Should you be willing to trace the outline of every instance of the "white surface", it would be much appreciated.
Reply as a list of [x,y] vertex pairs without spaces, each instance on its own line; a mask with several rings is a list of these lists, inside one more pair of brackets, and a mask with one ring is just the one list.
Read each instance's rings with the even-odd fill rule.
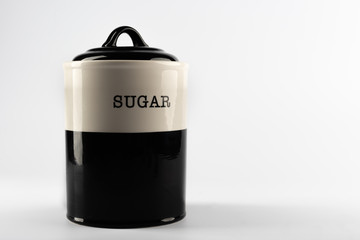
[[[128,239],[157,238],[197,239],[201,236],[216,239],[287,239],[360,239],[358,204],[360,200],[360,80],[360,2],[343,0],[205,1],[69,1],[4,1],[0,1],[0,109],[1,113],[0,124],[0,239],[52,239],[113,238],[126,235]],[[122,24],[135,27],[150,46],[159,47],[175,55],[190,65],[189,84],[189,109],[187,197],[189,202],[188,217],[185,221],[168,227],[118,231],[78,227],[67,222],[64,217],[64,111],[62,63],[90,48],[101,46],[111,31]],[[125,37],[120,43],[129,42]]]
[[49,185],[34,182],[28,183],[28,187],[21,189],[19,181],[13,185],[15,189],[10,197],[2,198],[2,205],[0,219],[0,239],[27,239],[31,240],[66,239],[172,239],[231,239],[258,240],[271,239],[301,240],[336,239],[356,240],[360,239],[360,208],[352,205],[346,206],[337,204],[325,206],[316,204],[273,204],[261,203],[254,204],[241,201],[236,203],[208,201],[204,200],[197,202],[188,202],[186,218],[179,222],[164,226],[136,229],[105,229],[82,226],[72,223],[65,218],[65,205],[59,202],[59,190]]
[[[71,131],[94,132],[115,132],[124,133],[173,131],[186,129],[187,111],[186,99],[187,93],[187,64],[177,62],[163,61],[114,60],[110,61],[98,61],[74,61],[64,65],[65,91],[65,129]],[[152,108],[157,111],[145,111]],[[134,98],[128,97],[135,94]],[[106,78],[106,84],[103,83]]]
[[184,220],[173,224],[159,227],[136,229],[102,229],[77,225],[68,221],[64,217],[64,209],[58,206],[42,205],[4,210],[0,218],[2,239],[112,239],[232,239],[258,240],[269,239],[306,240],[325,239],[339,239],[356,240],[360,238],[360,210],[355,211],[351,208],[308,206],[295,205],[291,206],[267,205],[226,204],[202,203],[195,204],[189,203],[187,208],[188,214]]

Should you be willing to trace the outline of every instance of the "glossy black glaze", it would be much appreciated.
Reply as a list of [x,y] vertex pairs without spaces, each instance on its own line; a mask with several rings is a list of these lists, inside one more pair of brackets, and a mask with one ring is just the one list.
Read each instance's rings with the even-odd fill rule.
[[[166,224],[181,220],[185,215],[185,175],[186,141],[186,130],[175,131],[146,133],[98,133],[66,131],[67,206],[68,210],[68,218],[72,221],[80,224],[103,227],[140,227]],[[169,222],[162,222],[167,218],[175,218]],[[80,222],[73,218],[82,218]]]
[[[150,48],[145,42],[140,35],[135,29],[128,26],[122,26],[112,31],[107,39],[101,48],[97,48],[91,49],[86,52],[75,57],[72,61],[95,60],[155,60],[174,61],[178,61],[176,57],[157,48]],[[128,34],[132,40],[134,47],[117,47],[116,42],[119,36],[124,33]]]

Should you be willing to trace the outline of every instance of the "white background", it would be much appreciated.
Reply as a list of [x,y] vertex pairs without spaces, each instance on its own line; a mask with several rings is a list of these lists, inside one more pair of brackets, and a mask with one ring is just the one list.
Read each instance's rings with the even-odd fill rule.
[[[360,2],[341,0],[301,0],[177,1],[44,1],[2,1],[0,6],[0,239],[288,239],[360,239]],[[190,65],[189,86],[187,192],[188,214],[185,220],[169,226],[128,230],[110,230],[78,226],[65,220],[65,171],[63,74],[62,63],[91,48],[100,47],[111,31],[120,25],[129,25],[136,28],[150,46],[162,48]],[[131,43],[127,37],[119,41],[119,45]]]

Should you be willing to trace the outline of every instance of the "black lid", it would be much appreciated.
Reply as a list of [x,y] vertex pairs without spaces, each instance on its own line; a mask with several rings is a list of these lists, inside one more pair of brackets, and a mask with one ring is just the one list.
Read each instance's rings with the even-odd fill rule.
[[[72,61],[107,60],[157,60],[174,61],[178,61],[176,57],[157,48],[152,48],[147,45],[144,41],[141,36],[134,28],[127,26],[123,26],[118,28],[117,28],[111,32],[108,38],[102,46],[101,48],[97,48],[91,49],[86,52],[75,57]],[[130,37],[133,43],[134,47],[120,47],[116,46],[117,38],[123,33],[127,33]]]

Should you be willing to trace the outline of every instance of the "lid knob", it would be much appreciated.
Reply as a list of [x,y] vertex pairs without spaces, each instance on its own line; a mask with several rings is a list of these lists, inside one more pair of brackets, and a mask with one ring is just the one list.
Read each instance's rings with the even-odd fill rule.
[[148,47],[148,46],[142,38],[140,34],[134,28],[127,26],[121,26],[112,31],[107,39],[102,46],[103,47],[116,47],[117,40],[120,35],[124,33],[127,33],[130,37],[133,43],[134,47]]

